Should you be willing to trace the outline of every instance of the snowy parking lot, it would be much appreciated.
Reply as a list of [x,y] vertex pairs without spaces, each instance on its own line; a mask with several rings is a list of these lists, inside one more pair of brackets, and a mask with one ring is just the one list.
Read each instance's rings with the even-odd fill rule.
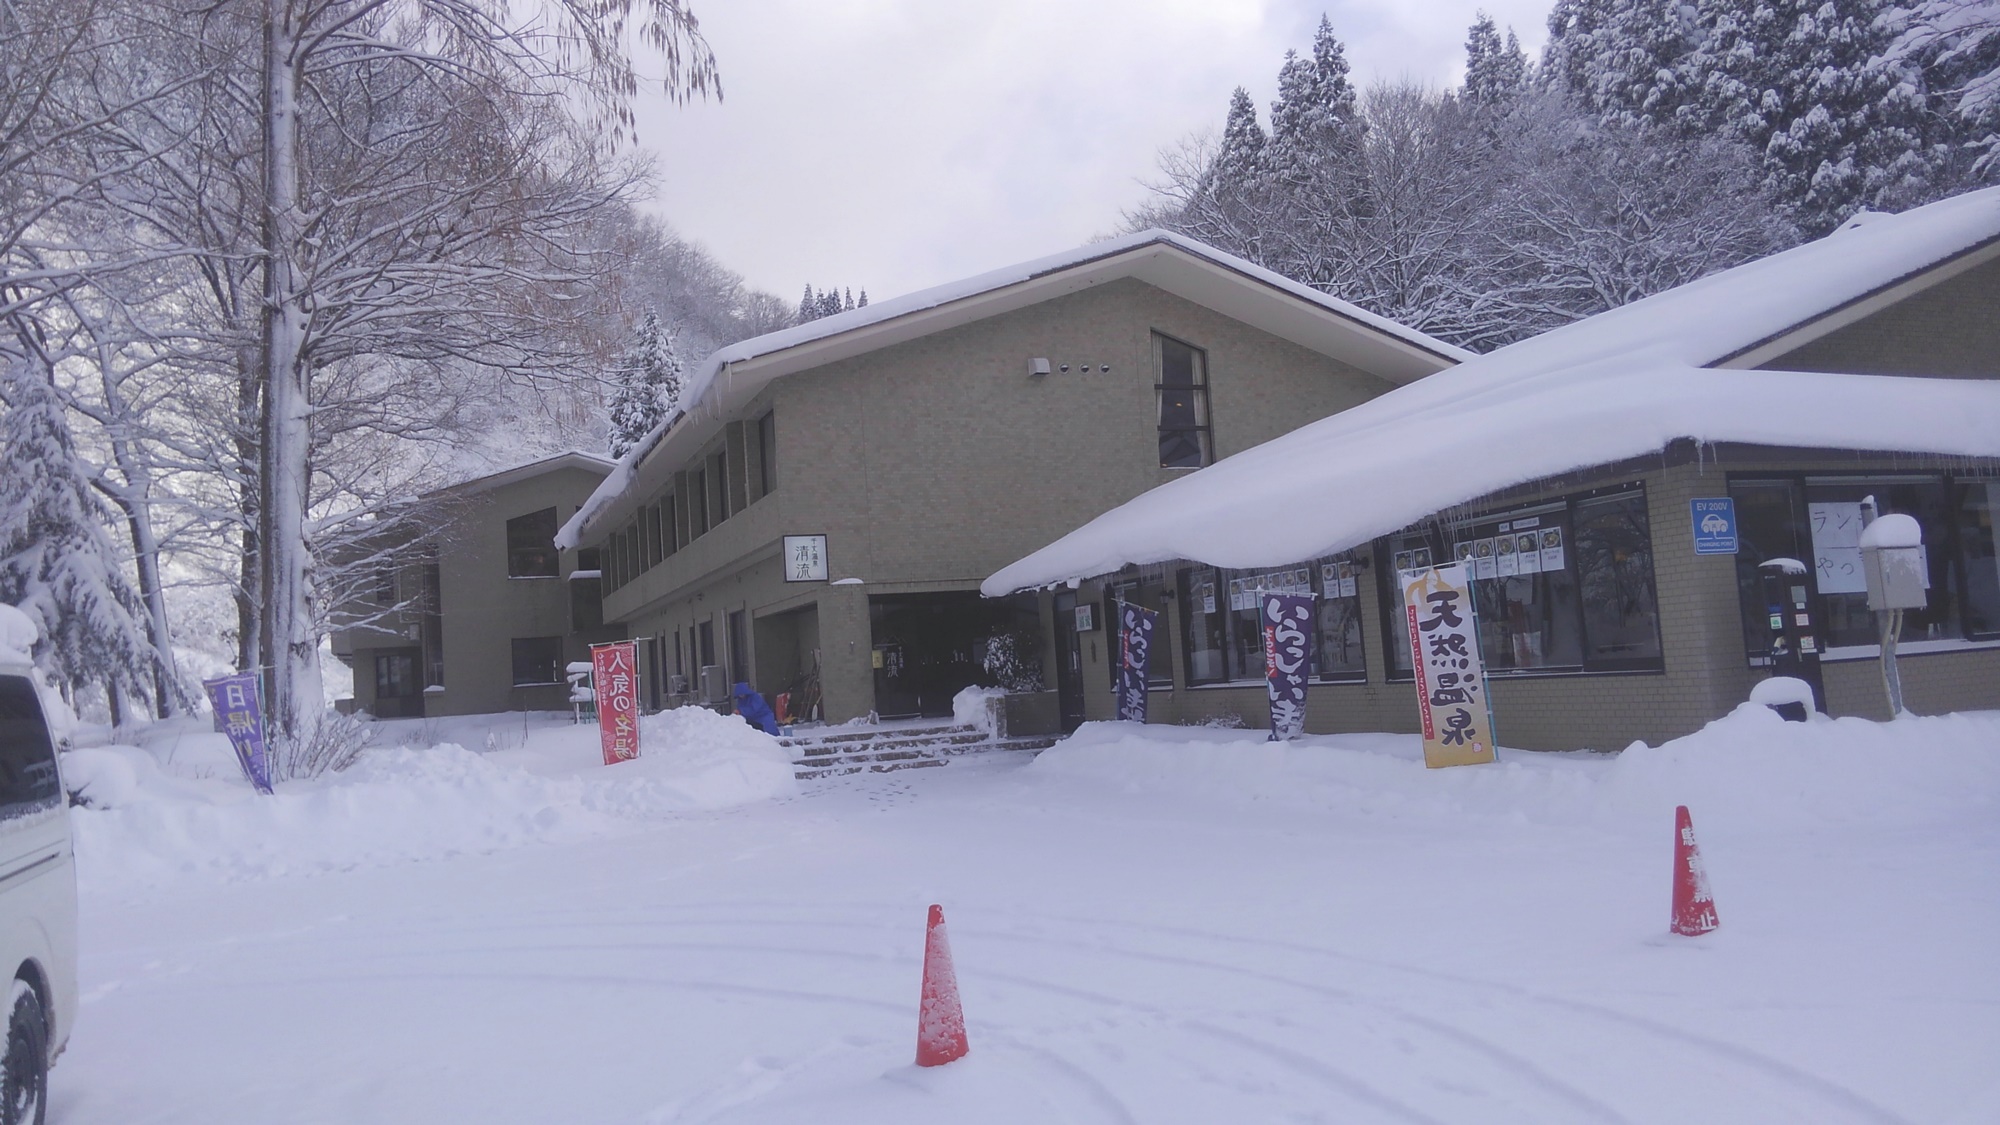
[[[1325,736],[1275,748],[1257,732],[1096,724],[1039,758],[966,758],[947,767],[792,784],[769,752],[712,727],[648,728],[653,772],[590,765],[592,734],[580,728],[503,746],[380,754],[353,778],[255,803],[219,777],[137,779],[109,807],[79,810],[84,1004],[71,1048],[54,1073],[50,1120],[65,1125],[189,1122],[869,1122],[1632,1122],[1971,1123],[2000,1121],[2000,893],[2000,715],[1791,724],[1746,711],[1681,742],[1614,755],[1506,755],[1499,765],[1426,772],[1410,736]],[[912,1067],[925,906],[944,904],[966,1010],[972,1054],[942,1069]],[[1722,927],[1694,940],[1667,934],[1673,806],[1692,808]]]

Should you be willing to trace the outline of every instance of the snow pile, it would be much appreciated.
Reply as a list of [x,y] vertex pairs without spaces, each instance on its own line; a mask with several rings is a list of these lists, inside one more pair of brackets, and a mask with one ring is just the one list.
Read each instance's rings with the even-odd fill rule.
[[624,831],[647,820],[728,808],[796,793],[793,766],[776,741],[736,720],[697,708],[685,708],[642,719],[642,758],[610,767],[601,764],[596,728],[566,725],[530,733],[526,745],[502,754],[480,754],[450,742],[421,749],[401,745],[369,750],[347,771],[317,780],[282,783],[274,797],[252,793],[221,736],[178,732],[141,746],[109,746],[69,751],[64,757],[65,782],[80,803],[73,815],[81,881],[87,886],[143,885],[187,874],[226,879],[260,878],[427,860]]
[[957,725],[975,727],[989,734],[996,733],[998,709],[1003,704],[1006,693],[1005,689],[972,685],[962,690],[953,697],[953,722]]
[[1867,525],[1862,532],[1858,544],[1861,549],[1904,548],[1916,548],[1922,545],[1921,527],[1915,517],[1901,513],[1891,513],[1879,517]]
[[1746,704],[1700,731],[1655,747],[1636,742],[1620,754],[1504,752],[1496,765],[1427,771],[1417,736],[1377,734],[1316,736],[1289,743],[1265,742],[1265,732],[1093,723],[1040,756],[1032,768],[1039,775],[1092,781],[1132,792],[1189,795],[1230,804],[1269,804],[1354,815],[1420,820],[1494,819],[1559,825],[1610,824],[1669,818],[1675,805],[1688,804],[1705,823],[1756,832],[1858,823],[1912,825],[1992,816],[2000,789],[2000,712],[1876,722],[1855,718],[1789,724],[1762,704]]

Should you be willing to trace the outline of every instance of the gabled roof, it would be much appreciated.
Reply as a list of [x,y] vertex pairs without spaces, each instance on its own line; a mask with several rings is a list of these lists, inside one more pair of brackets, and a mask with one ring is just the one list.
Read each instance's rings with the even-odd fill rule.
[[989,596],[1178,557],[1233,567],[1279,564],[1349,548],[1492,492],[1569,471],[1657,452],[1676,439],[2000,457],[2000,380],[1925,378],[1729,369],[1774,358],[1821,332],[2000,254],[2000,187],[1973,192],[1894,216],[1870,216],[1829,236],[1514,344],[1285,435],[1142,495],[989,577],[982,587]]
[[432,491],[426,496],[435,496],[447,493],[479,493],[561,469],[573,468],[595,473],[601,476],[610,473],[615,467],[615,461],[593,454],[576,450],[567,450],[544,458],[461,481]]
[[1389,380],[1403,384],[1474,356],[1470,353],[1184,236],[1161,230],[1150,230],[1088,245],[823,318],[724,347],[708,356],[695,370],[683,390],[682,407],[639,443],[558,536],[558,544],[572,547],[599,518],[623,515],[619,499],[636,480],[646,486],[641,467],[660,456],[675,464],[675,452],[691,454],[710,437],[715,426],[741,408],[774,379],[1018,309],[1115,280],[1133,278]]

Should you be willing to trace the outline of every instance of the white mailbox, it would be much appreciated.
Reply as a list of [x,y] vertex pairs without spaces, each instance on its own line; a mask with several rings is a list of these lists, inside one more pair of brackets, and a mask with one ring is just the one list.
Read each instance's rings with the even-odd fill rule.
[[1927,604],[1928,570],[1921,540],[1921,528],[1911,515],[1896,513],[1878,517],[1861,532],[1860,545],[1869,608],[1874,612],[1924,608]]

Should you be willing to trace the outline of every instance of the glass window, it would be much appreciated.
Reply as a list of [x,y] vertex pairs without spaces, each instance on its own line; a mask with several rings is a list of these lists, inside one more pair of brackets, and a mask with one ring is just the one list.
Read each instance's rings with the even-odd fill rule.
[[[1576,497],[1468,519],[1447,528],[1408,532],[1388,539],[1385,553],[1393,574],[1430,565],[1433,555],[1465,561],[1472,578],[1473,602],[1484,660],[1489,673],[1657,669],[1662,663],[1646,501],[1643,488],[1635,487],[1604,495]],[[1407,622],[1400,599],[1400,582],[1392,579],[1382,593],[1386,639],[1393,676],[1411,675]]]
[[1952,522],[1943,479],[1940,475],[1811,477],[1805,479],[1806,531],[1814,554],[1805,560],[1811,565],[1828,647],[1878,645],[1880,629],[1867,605],[1858,544],[1861,499],[1873,494],[1879,514],[1906,513],[1915,517],[1923,530],[1930,567],[1931,588],[1926,609],[1904,611],[1903,642],[1963,637],[1963,630],[1958,618],[1953,554],[1948,536]]
[[1200,467],[1209,464],[1211,459],[1205,356],[1199,349],[1163,336],[1157,336],[1160,361],[1160,380],[1157,386],[1160,465],[1169,468]]
[[730,517],[729,473],[726,449],[710,459],[708,478],[711,491],[710,507],[714,524],[720,524]]
[[557,510],[552,507],[506,521],[509,577],[559,577],[559,557],[553,542],[558,527]]
[[690,532],[690,539],[705,533],[709,527],[708,485],[706,475],[703,470],[698,469],[691,472],[688,477],[691,527]]
[[759,468],[759,495],[766,495],[774,491],[777,485],[775,410],[765,412],[757,421]]
[[1181,605],[1183,666],[1189,686],[1222,682],[1226,677],[1224,657],[1225,642],[1224,621],[1227,609],[1226,594],[1220,587],[1219,574],[1214,568],[1200,567],[1181,570],[1177,579]]
[[54,748],[33,683],[22,675],[0,676],[0,820],[60,806],[61,792]]
[[1577,501],[1574,512],[1575,562],[1584,628],[1584,662],[1593,668],[1639,667],[1660,663],[1662,652],[1650,541],[1649,517],[1643,492],[1631,491]]
[[1314,676],[1320,681],[1345,681],[1366,680],[1366,666],[1362,638],[1359,563],[1350,552],[1320,560],[1313,569],[1319,595]]
[[1106,644],[1112,654],[1107,664],[1110,687],[1116,691],[1118,679],[1118,647],[1121,643],[1118,605],[1122,600],[1157,612],[1148,667],[1148,687],[1156,689],[1173,689],[1174,679],[1171,654],[1173,650],[1168,638],[1167,589],[1162,580],[1143,582],[1124,582],[1107,587],[1102,608]]
[[599,628],[604,624],[602,602],[602,584],[600,579],[595,577],[575,577],[570,578],[571,630],[578,632]]
[[1972,481],[1961,485],[1958,509],[1958,531],[1965,581],[1963,617],[1966,637],[1978,639],[2000,638],[2000,482]]
[[663,557],[671,557],[679,548],[679,530],[676,498],[672,493],[663,498],[661,506],[663,525]]
[[512,666],[514,686],[538,686],[565,682],[561,672],[562,641],[560,636],[512,639]]
[[1803,537],[1806,524],[1799,482],[1791,479],[1731,479],[1727,485],[1737,513],[1739,546],[1736,565],[1746,652],[1761,662],[1768,651],[1769,643],[1760,564],[1771,559],[1790,558],[1808,566],[1813,550]]
[[1266,571],[1226,572],[1228,645],[1226,661],[1229,680],[1262,680],[1265,676],[1262,598],[1265,593],[1292,594],[1312,594],[1311,567],[1299,566]]

